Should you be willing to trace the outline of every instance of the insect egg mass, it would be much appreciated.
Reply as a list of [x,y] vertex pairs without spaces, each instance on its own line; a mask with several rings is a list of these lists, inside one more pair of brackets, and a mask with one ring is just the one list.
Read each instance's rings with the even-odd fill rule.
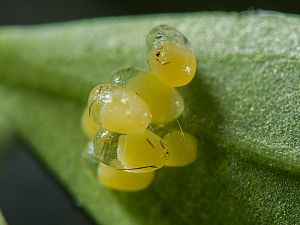
[[193,162],[197,155],[197,139],[191,134],[184,131],[179,122],[184,116],[185,105],[184,100],[176,87],[187,85],[194,78],[196,67],[196,58],[187,38],[176,29],[166,25],[161,25],[152,29],[146,37],[149,69],[143,70],[132,67],[120,69],[113,73],[111,84],[100,84],[93,88],[89,95],[87,107],[84,111],[82,118],[82,129],[90,141],[83,155],[84,160],[86,165],[100,183],[106,187],[122,191],[139,191],[149,186],[154,178],[154,171],[166,166],[185,166]]

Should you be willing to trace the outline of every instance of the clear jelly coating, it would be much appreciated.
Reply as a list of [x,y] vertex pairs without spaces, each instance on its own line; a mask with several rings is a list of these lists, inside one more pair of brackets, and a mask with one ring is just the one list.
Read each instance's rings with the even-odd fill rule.
[[195,75],[196,69],[196,58],[194,53],[187,38],[181,33],[176,29],[170,26],[166,25],[161,25],[151,30],[147,36],[146,40],[148,49],[148,62],[151,70],[157,77],[161,82],[168,86],[174,87],[178,87],[183,86],[191,82]]
[[89,112],[93,117],[96,122],[104,128],[112,132],[127,134],[132,133],[143,132],[148,126],[152,120],[152,115],[149,108],[143,99],[134,92],[130,90],[123,87],[119,87],[112,85],[99,85],[91,91],[89,99]]
[[154,74],[140,70],[136,68],[125,68],[127,69],[122,69],[115,72],[112,79],[113,84],[122,85],[138,94],[148,105],[152,115],[152,122],[157,124],[166,123],[174,120],[180,116],[184,110],[184,101],[182,97],[176,89],[172,87],[165,85],[158,80]]
[[117,161],[118,157],[117,155],[118,143],[120,135],[121,134],[115,133],[113,133],[109,131],[102,129],[97,132],[94,138],[93,142],[94,152],[96,159],[100,161],[104,164],[114,167],[118,169],[124,169],[124,167],[121,163]]
[[93,142],[89,142],[86,147],[83,153],[83,158],[85,165],[90,172],[96,177],[97,175],[98,165],[99,167],[100,162],[99,158],[96,153],[94,147]]
[[192,51],[192,47],[188,39],[177,29],[169,25],[164,24],[162,25],[157,26],[150,30],[146,37],[146,43],[148,51],[149,51],[154,48],[158,48],[162,45],[166,43],[171,43],[179,45],[184,47]]
[[122,191],[138,191],[144,189],[150,185],[154,177],[154,172],[136,173],[132,173],[121,170],[119,170],[101,163],[98,169],[98,179],[102,185],[106,186],[106,187]]

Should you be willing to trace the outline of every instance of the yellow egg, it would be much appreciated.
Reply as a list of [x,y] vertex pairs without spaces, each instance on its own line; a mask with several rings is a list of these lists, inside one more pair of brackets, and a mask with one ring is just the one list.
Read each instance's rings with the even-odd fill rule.
[[148,55],[148,62],[151,70],[161,82],[168,86],[175,87],[183,86],[189,83],[194,78],[196,70],[196,60],[195,55],[192,50],[176,44],[166,42],[168,43],[163,43],[156,47],[151,49]]
[[166,143],[168,147],[168,157],[165,163],[165,166],[175,166],[179,167],[181,166],[185,166],[191,163],[196,159],[197,153],[197,139],[192,135],[188,133],[179,131],[180,130],[174,130],[169,133],[163,138]]
[[130,172],[150,172],[160,168],[164,165],[167,155],[167,149],[165,144],[163,140],[158,136],[152,132],[148,130],[144,131],[146,132],[136,134],[122,135],[119,138],[118,147],[117,151],[118,159],[126,169]]
[[144,189],[150,185],[154,177],[154,172],[134,173],[127,172],[122,170],[119,170],[109,166],[107,166],[101,163],[98,170],[98,179],[102,185],[106,186],[106,187],[122,191],[138,191]]
[[91,91],[89,95],[88,102],[88,112],[89,114],[98,125],[101,126],[100,115],[100,110],[103,104],[111,100],[112,91],[116,88],[116,85],[108,84],[101,84],[96,86],[91,90]]
[[162,123],[166,123],[174,120],[179,117],[182,113],[184,109],[184,101],[180,94],[176,90],[175,88],[167,86],[160,82],[153,74],[145,72],[141,72],[139,75],[133,78],[128,81],[126,87],[136,92],[147,104],[152,114],[152,122],[158,124]]
[[127,134],[132,133],[143,132],[148,126],[151,122],[152,118],[152,115],[149,108],[143,99],[134,92],[130,90],[123,87],[109,86],[104,86],[103,84],[104,88],[98,87],[92,90],[91,95],[90,93],[89,107],[92,113],[94,120],[104,128],[112,132],[122,133]]
[[100,128],[100,127],[93,119],[89,114],[88,109],[89,108],[85,108],[83,113],[81,122],[82,126],[82,128],[86,136],[89,140],[92,140],[94,137],[96,133]]

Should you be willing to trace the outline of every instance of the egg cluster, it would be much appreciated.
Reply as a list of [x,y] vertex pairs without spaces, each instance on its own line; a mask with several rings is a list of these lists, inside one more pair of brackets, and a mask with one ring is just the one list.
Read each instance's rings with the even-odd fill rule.
[[136,191],[147,187],[153,179],[154,171],[164,166],[184,166],[190,164],[197,156],[197,141],[194,136],[182,130],[178,119],[184,110],[184,100],[176,88],[187,84],[194,78],[196,67],[196,60],[187,38],[176,29],[166,25],[160,25],[150,31],[146,39],[148,51],[148,63],[151,70],[145,71],[135,68],[121,69],[113,73],[111,83],[97,85],[90,93],[87,106],[82,116],[82,126],[86,135],[91,141],[84,153],[85,162],[94,174],[103,185],[115,189],[129,191]]

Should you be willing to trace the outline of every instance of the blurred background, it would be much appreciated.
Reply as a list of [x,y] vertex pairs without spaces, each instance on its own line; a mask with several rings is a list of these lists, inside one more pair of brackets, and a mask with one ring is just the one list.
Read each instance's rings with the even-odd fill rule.
[[247,0],[239,1],[209,1],[175,0],[170,1],[166,0],[137,1],[129,0],[125,1],[119,0],[25,0],[0,0],[0,25],[17,24],[35,24],[88,18],[108,16],[114,16],[138,14],[146,14],[172,12],[218,11],[235,11],[256,10],[261,9],[278,11],[290,13],[300,13],[300,3],[296,1],[274,1],[270,0],[258,1],[251,1]]
[[[28,224],[29,225],[41,224],[46,225],[85,225],[94,224],[93,222],[80,207],[64,190],[60,184],[46,170],[30,152],[27,145],[16,140],[9,147],[10,154],[4,160],[0,161],[0,218],[2,212],[10,225]],[[174,0],[170,1],[158,0],[147,1],[95,0],[0,0],[0,25],[24,25],[56,22],[99,17],[163,13],[172,13],[206,11],[235,11],[258,10],[270,10],[291,13],[300,13],[300,3],[296,4],[292,1],[213,1],[214,0],[206,1]]]

